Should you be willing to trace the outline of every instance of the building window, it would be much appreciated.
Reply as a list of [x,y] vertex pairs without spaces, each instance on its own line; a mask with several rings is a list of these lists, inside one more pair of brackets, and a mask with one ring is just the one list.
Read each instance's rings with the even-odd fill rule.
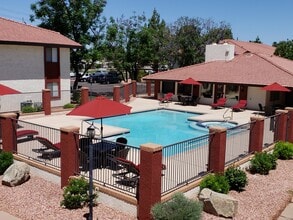
[[48,62],[57,63],[58,61],[58,49],[56,48],[46,48],[46,62]]
[[225,92],[225,97],[230,99],[234,99],[238,100],[239,96],[239,86],[235,85],[226,85]]
[[51,97],[54,98],[58,98],[60,97],[59,92],[59,83],[55,82],[48,82],[46,88],[51,90]]
[[202,93],[202,96],[206,98],[212,98],[213,90],[213,84],[209,83],[203,83],[202,86],[202,91],[201,89]]

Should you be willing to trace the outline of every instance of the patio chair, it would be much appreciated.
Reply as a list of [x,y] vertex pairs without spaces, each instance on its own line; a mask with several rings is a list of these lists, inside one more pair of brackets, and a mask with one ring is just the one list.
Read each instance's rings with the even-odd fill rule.
[[172,100],[174,94],[170,92],[170,93],[165,94],[163,98],[159,98],[160,103],[167,103],[171,101],[172,101]]
[[210,106],[214,109],[221,108],[221,107],[225,107],[225,106],[227,99],[225,98],[219,98],[216,103],[214,103]]
[[[25,129],[21,130],[17,130],[16,133],[17,139],[21,138],[26,137],[25,140],[32,140],[34,139],[34,135],[38,135],[39,134],[38,131],[34,130]],[[20,141],[19,139],[18,141]]]
[[239,101],[236,105],[232,106],[232,111],[237,112],[241,111],[245,109],[246,109],[247,104],[247,100],[239,100]]
[[130,149],[129,147],[126,147],[127,141],[127,139],[123,137],[120,137],[116,139],[116,148],[112,150],[108,155],[107,153],[107,166],[112,169],[115,170],[122,168],[118,166],[117,158],[127,159],[128,153]]
[[44,159],[48,159],[50,160],[53,158],[60,157],[61,155],[61,144],[60,142],[56,143],[53,143],[49,140],[43,137],[37,136],[36,135],[35,139],[42,144],[44,148],[36,149],[34,149],[32,150],[38,153],[41,153],[41,155],[40,157]]
[[[122,168],[118,173],[112,175],[120,180],[117,181],[117,182],[122,184],[123,185],[134,187],[136,186],[139,180],[140,172],[140,166],[139,164],[137,165],[131,161],[126,159],[117,157],[116,159],[119,166],[123,167]],[[163,163],[162,165],[162,170],[165,170],[166,168],[166,167]]]

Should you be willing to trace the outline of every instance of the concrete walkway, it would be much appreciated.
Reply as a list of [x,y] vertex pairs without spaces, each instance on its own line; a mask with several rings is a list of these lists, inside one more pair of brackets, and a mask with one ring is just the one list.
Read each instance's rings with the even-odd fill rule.
[[279,217],[278,220],[293,220],[293,195],[291,200],[292,201],[288,204]]

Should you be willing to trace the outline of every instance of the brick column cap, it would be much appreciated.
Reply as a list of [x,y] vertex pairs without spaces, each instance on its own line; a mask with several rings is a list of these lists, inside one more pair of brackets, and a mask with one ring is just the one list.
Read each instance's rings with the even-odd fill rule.
[[149,152],[156,152],[162,150],[162,146],[158,144],[150,143],[144,143],[146,144],[141,144],[140,146],[140,150],[143,150]]
[[15,118],[16,117],[16,113],[2,113],[1,115],[0,113],[0,118]]
[[75,126],[68,126],[64,127],[60,127],[60,130],[63,132],[69,133],[70,132],[78,132],[79,131],[79,127]]
[[89,88],[87,87],[81,87],[81,90],[89,90]]
[[260,121],[265,119],[265,117],[263,116],[251,116],[250,119],[250,121]]
[[47,91],[47,92],[52,90],[48,89],[44,89],[41,91]]
[[284,113],[288,113],[288,110],[278,109],[277,108],[276,113],[280,113],[280,114]]
[[293,111],[293,107],[286,107],[285,110],[289,111]]
[[209,129],[210,132],[223,132],[227,131],[227,128],[219,126],[210,126]]

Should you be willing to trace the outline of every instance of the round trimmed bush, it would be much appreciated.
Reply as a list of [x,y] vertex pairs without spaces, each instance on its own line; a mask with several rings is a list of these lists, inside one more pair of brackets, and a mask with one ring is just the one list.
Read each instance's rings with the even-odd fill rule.
[[249,169],[251,173],[258,173],[262,175],[268,175],[270,170],[275,169],[276,169],[277,163],[275,155],[265,152],[257,152],[251,160],[251,164]]
[[280,141],[278,142],[277,142],[273,151],[273,155],[274,154],[276,158],[284,160],[288,160],[293,158],[293,144],[289,142]]
[[216,192],[221,193],[227,194],[229,191],[230,187],[228,182],[224,175],[222,174],[216,173],[218,174],[210,174],[204,177],[200,184],[200,188],[201,190],[204,188],[208,188]]
[[201,219],[202,211],[203,206],[201,202],[193,200],[187,198],[181,193],[176,193],[170,201],[162,203],[158,203],[153,206],[151,210],[152,215],[155,220],[180,219],[184,220],[185,219],[189,219],[196,220]]
[[225,172],[224,174],[229,184],[230,188],[230,190],[234,190],[238,192],[244,191],[243,190],[248,183],[247,176],[245,172],[239,168],[235,167],[229,167]]

